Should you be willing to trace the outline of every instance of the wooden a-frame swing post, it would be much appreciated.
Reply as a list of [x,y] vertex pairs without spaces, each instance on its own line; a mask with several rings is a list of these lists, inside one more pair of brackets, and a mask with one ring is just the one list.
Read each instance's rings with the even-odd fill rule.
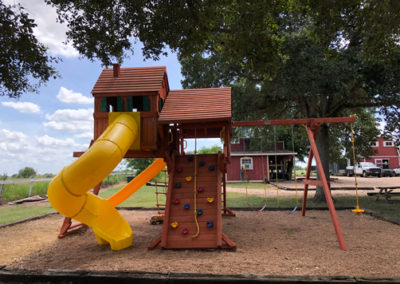
[[[302,216],[305,216],[306,208],[306,203],[308,188],[309,185],[321,186],[323,188],[326,200],[330,213],[332,221],[336,234],[339,245],[342,250],[347,250],[338,219],[329,188],[329,184],[325,175],[316,143],[316,137],[319,125],[325,123],[347,123],[355,121],[355,117],[332,117],[330,118],[315,118],[297,119],[275,120],[244,121],[233,122],[233,127],[259,126],[276,125],[288,125],[301,124],[305,125],[310,144],[310,149],[305,181],[303,179],[304,187],[304,192],[302,204]],[[311,167],[312,159],[315,158],[315,159],[320,180],[310,180]]]

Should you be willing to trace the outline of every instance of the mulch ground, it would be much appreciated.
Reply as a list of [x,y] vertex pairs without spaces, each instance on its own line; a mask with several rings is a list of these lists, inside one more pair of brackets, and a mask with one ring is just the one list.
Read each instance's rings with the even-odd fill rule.
[[62,222],[62,216],[56,215],[0,229],[0,266],[5,265],[11,269],[46,270],[52,269],[83,270],[142,271],[168,273],[250,274],[265,275],[336,275],[362,277],[385,277],[400,278],[400,259],[398,255],[400,244],[400,226],[376,219],[367,215],[355,216],[349,211],[338,211],[338,215],[348,250],[344,251],[340,250],[328,211],[310,210],[304,218],[299,211],[290,215],[285,211],[266,211],[262,212],[236,211],[237,217],[223,217],[223,232],[238,245],[237,251],[211,250],[148,250],[147,245],[161,234],[162,226],[149,225],[149,219],[157,212],[149,211],[134,211],[120,210],[122,214],[133,227],[133,247],[120,251],[111,251],[108,246],[98,246],[90,229],[63,239],[57,239],[57,234]]

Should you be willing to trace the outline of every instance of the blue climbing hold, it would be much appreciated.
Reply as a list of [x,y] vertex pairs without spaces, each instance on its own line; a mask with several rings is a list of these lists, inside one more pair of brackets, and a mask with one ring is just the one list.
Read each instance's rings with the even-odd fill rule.
[[190,162],[192,162],[194,159],[194,157],[192,156],[190,156],[186,159]]
[[182,184],[180,182],[176,182],[175,185],[176,188],[181,188]]
[[186,203],[188,204],[184,204],[184,209],[186,210],[190,209],[190,204]]
[[210,166],[208,167],[209,171],[214,171],[215,170],[215,166]]
[[208,228],[214,227],[213,226],[213,221],[207,221],[206,224]]

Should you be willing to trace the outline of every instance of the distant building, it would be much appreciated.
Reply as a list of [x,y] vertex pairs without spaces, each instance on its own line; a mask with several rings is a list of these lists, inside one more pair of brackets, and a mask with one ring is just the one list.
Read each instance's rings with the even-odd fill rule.
[[400,159],[399,152],[395,144],[392,140],[379,137],[375,143],[372,147],[375,152],[375,154],[368,159],[363,159],[363,161],[376,163],[374,164],[384,169],[393,169],[399,167]]
[[246,174],[249,181],[263,181],[264,177],[268,182],[276,179],[276,169],[278,169],[278,179],[291,178],[291,174],[293,167],[293,160],[297,153],[285,150],[285,146],[283,141],[278,141],[276,144],[276,150],[270,150],[264,151],[256,150],[252,150],[250,138],[240,138],[238,143],[231,143],[231,163],[227,165],[227,181],[243,181]]

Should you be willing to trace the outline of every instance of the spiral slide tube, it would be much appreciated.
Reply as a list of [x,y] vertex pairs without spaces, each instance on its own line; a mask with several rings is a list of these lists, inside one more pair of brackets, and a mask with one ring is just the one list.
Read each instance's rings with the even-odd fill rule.
[[131,246],[132,242],[132,231],[128,223],[120,216],[118,212],[110,202],[92,194],[88,193],[88,191],[103,180],[116,167],[135,140],[138,133],[138,127],[134,119],[129,114],[121,114],[114,121],[95,142],[83,155],[61,171],[51,182],[48,189],[48,198],[53,208],[63,215],[74,219],[92,227],[97,240],[99,244],[110,244],[112,250],[119,250]]

